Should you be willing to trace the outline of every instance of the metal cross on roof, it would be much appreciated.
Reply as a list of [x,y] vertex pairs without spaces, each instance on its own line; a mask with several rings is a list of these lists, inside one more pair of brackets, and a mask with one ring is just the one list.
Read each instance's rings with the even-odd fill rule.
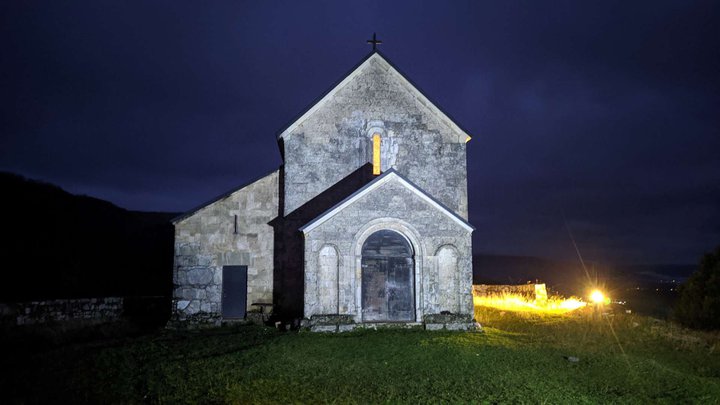
[[373,37],[372,40],[367,40],[368,45],[369,44],[371,43],[373,46],[373,50],[374,52],[377,48],[377,44],[382,44],[382,41],[376,39],[376,33],[373,33]]

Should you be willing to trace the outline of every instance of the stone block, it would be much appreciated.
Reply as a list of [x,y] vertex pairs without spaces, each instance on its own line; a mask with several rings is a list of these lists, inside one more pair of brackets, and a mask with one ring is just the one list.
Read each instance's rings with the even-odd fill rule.
[[435,331],[444,329],[444,324],[436,324],[426,323],[425,325],[425,329],[431,331]]
[[205,301],[207,297],[207,294],[205,289],[197,288],[199,289],[194,289],[193,299],[199,300],[201,301]]
[[198,255],[197,258],[197,265],[202,266],[212,266],[214,261],[214,256],[212,255]]
[[190,314],[195,314],[199,312],[200,312],[200,302],[196,300],[191,300],[184,310],[185,313]]
[[469,323],[449,323],[445,325],[447,330],[460,331],[466,330],[470,330],[472,328],[473,324]]
[[337,325],[314,325],[310,328],[312,332],[333,333],[337,332],[337,328],[338,329]]
[[356,326],[355,324],[340,324],[342,325],[338,325],[338,332],[349,332],[354,330]]
[[247,252],[248,246],[244,246],[238,245],[236,248],[240,250],[235,250],[222,253],[222,260],[223,264],[230,265],[247,265],[250,260],[250,254]]
[[445,323],[443,324],[452,323],[472,323],[472,316],[468,314],[461,314],[443,313],[438,314],[427,314],[423,316],[423,321],[426,323]]
[[176,307],[178,311],[183,311],[189,306],[190,302],[189,300],[180,300],[176,303]]
[[206,298],[209,302],[213,302],[218,303],[221,301],[221,287],[218,285],[212,285],[214,286],[207,287],[205,290],[206,294]]
[[345,314],[320,314],[316,315],[311,315],[311,323],[314,324],[328,325],[329,324],[335,325],[342,324],[350,324],[354,323],[354,319],[353,315]]
[[179,255],[181,256],[176,256],[175,262],[177,266],[188,267],[197,266],[198,264],[198,258],[197,256],[187,255]]
[[187,271],[187,278],[188,284],[193,285],[205,285],[210,284],[213,280],[213,273],[211,269],[207,268],[197,267],[199,268],[194,268]]
[[194,289],[186,288],[177,288],[175,291],[175,298],[179,299],[188,300],[195,298]]
[[196,255],[199,251],[199,246],[194,244],[185,244],[179,246],[179,255],[184,256],[192,256]]

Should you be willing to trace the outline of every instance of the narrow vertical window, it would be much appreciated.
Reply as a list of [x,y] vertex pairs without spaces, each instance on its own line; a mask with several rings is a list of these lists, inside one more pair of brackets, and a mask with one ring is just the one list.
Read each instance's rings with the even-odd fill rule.
[[373,136],[373,175],[379,175],[381,172],[381,138],[379,133],[375,133]]

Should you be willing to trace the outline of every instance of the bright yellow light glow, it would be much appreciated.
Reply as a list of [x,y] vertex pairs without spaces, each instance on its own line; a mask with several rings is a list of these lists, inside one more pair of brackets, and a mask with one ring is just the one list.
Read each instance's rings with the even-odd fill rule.
[[595,290],[591,293],[590,297],[593,302],[597,304],[605,302],[605,298],[604,294],[600,291],[599,290]]
[[468,143],[472,138],[468,135],[466,138],[465,143]]
[[482,296],[474,296],[474,304],[477,306],[484,306],[491,307],[503,310],[560,314],[569,312],[586,306],[586,303],[572,297],[568,299],[556,296],[547,298],[544,302],[537,300],[531,300],[523,295],[506,293],[504,294]]
[[375,133],[373,136],[373,175],[379,175],[381,172],[381,149],[380,151],[381,138],[379,133]]

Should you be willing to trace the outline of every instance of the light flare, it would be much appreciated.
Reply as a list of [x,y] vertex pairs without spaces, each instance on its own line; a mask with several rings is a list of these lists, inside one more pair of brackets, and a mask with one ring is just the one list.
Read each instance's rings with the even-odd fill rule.
[[605,297],[603,293],[602,292],[598,290],[593,290],[590,296],[591,300],[595,303],[602,303],[605,301]]
[[606,296],[603,292],[597,289],[596,289],[591,292],[590,296],[590,300],[594,303],[599,305],[600,304],[610,304],[611,302],[610,298]]

